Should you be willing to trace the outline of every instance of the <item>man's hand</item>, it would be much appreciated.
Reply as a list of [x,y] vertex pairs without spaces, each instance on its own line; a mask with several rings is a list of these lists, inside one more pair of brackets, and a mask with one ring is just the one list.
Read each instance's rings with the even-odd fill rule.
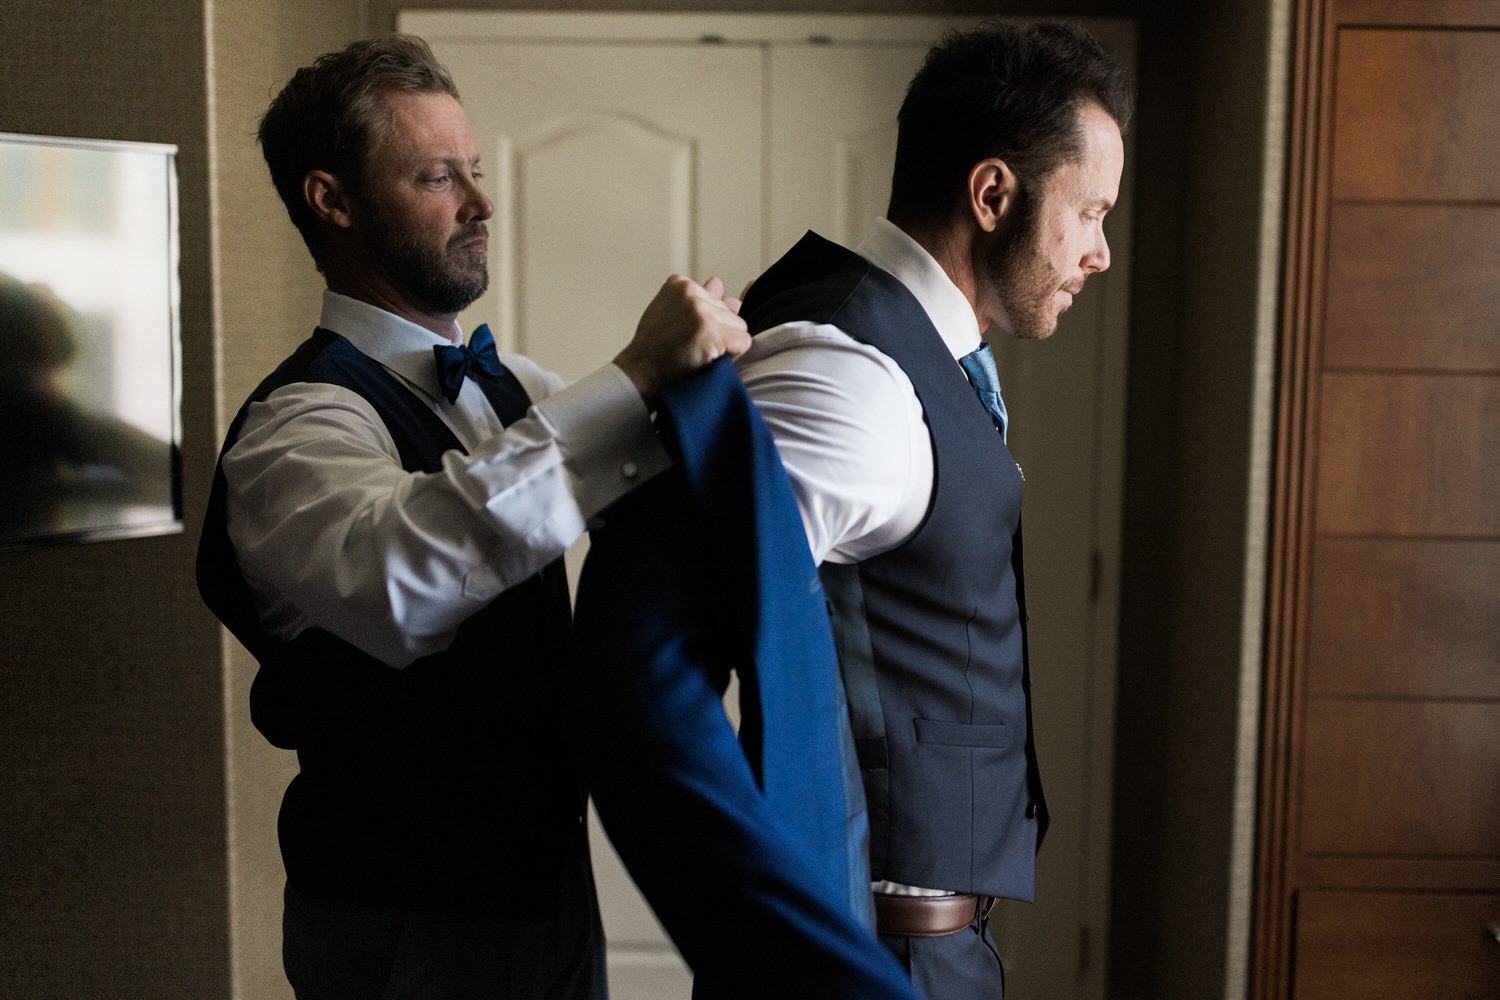
[[738,316],[739,300],[725,297],[722,280],[712,277],[701,286],[682,275],[669,277],[643,314],[631,343],[613,360],[633,382],[648,406],[655,407],[657,394],[726,353],[732,357],[743,353],[751,344],[745,321]]

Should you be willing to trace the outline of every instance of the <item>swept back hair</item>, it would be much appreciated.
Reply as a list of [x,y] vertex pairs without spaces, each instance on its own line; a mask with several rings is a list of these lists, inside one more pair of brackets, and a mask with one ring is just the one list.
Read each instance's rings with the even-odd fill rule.
[[448,70],[438,61],[425,41],[413,35],[400,34],[354,42],[342,50],[321,55],[312,65],[299,69],[274,99],[260,121],[258,138],[276,189],[315,261],[322,267],[317,219],[304,199],[303,182],[310,171],[319,170],[334,174],[357,192],[363,184],[363,170],[369,154],[390,129],[390,113],[381,100],[384,94],[446,94],[458,100],[459,94]]
[[961,198],[973,165],[992,156],[1003,160],[1017,176],[1023,195],[1033,195],[1051,172],[1082,155],[1081,108],[1090,101],[1099,104],[1124,131],[1134,110],[1134,89],[1128,75],[1091,34],[1075,24],[1060,22],[1020,24],[996,19],[963,33],[950,33],[931,49],[909,86],[898,116],[898,138],[888,216],[894,221],[931,221],[946,218]]

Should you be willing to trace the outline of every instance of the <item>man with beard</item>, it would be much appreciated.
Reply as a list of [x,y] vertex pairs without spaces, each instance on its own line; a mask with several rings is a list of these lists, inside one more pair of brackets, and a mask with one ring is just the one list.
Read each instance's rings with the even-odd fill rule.
[[810,233],[751,286],[742,311],[756,337],[737,365],[768,425],[789,474],[828,600],[870,817],[870,861],[878,931],[929,1000],[1000,997],[1005,977],[986,922],[995,897],[1032,898],[1035,854],[1047,823],[1031,729],[1020,535],[1022,477],[1004,442],[1006,417],[984,331],[989,327],[1029,340],[1048,337],[1088,276],[1110,264],[1102,222],[1117,196],[1133,90],[1124,72],[1085,31],[1056,23],[1024,27],[993,22],[934,46],[902,104],[889,214],[853,253]]
[[591,516],[666,466],[648,414],[656,394],[718,356],[742,352],[749,338],[718,283],[669,278],[615,361],[571,386],[520,356],[497,356],[484,328],[465,346],[455,316],[487,287],[486,225],[493,208],[480,187],[479,161],[453,81],[423,42],[400,36],[348,46],[298,71],[266,111],[258,134],[274,183],[327,283],[319,328],[252,395],[231,424],[216,475],[199,551],[198,578],[205,600],[260,662],[251,697],[252,721],[274,745],[298,750],[300,770],[284,796],[278,829],[287,874],[283,958],[298,998],[604,997],[603,944],[583,824],[584,800],[565,745],[554,685],[570,624],[562,555]]

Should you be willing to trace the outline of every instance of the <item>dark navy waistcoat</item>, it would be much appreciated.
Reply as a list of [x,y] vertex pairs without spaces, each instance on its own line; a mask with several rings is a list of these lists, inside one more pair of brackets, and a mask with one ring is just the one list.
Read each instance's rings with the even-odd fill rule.
[[934,489],[926,517],[914,535],[897,549],[853,565],[823,564],[822,570],[870,813],[872,878],[925,887],[1026,899],[1033,897],[1034,856],[1048,822],[1032,738],[1020,537],[1022,483],[1016,464],[972,388],[918,301],[897,279],[843,248],[810,233],[754,284],[742,310],[755,333],[794,320],[830,323],[895,360],[910,378],[924,411],[934,450]]
[[[543,912],[560,863],[582,844],[583,795],[558,720],[558,671],[565,652],[570,614],[562,560],[501,595],[462,625],[452,646],[396,671],[328,632],[312,627],[288,642],[264,634],[225,530],[225,481],[221,467],[216,473],[198,556],[198,585],[207,604],[260,662],[251,693],[251,720],[272,744],[298,752],[300,771],[285,793],[278,827],[288,879],[302,891],[406,908],[528,914]],[[336,334],[321,328],[257,388],[231,425],[225,447],[236,438],[250,403],[294,382],[328,383],[350,389],[369,401],[389,429],[406,471],[437,472],[443,452],[462,447],[443,421],[385,369]],[[509,373],[502,388],[486,390],[507,424],[530,405],[524,390]]]

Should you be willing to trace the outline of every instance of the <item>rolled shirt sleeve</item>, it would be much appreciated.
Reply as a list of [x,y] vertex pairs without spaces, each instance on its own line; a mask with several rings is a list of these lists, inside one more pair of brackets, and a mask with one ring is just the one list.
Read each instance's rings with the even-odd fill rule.
[[793,322],[761,333],[737,363],[750,396],[769,428],[793,488],[815,562],[854,563],[895,547],[915,531],[925,516],[931,493],[933,470],[931,444],[921,406],[908,377],[890,357],[827,324]]
[[[750,394],[770,428],[793,487],[814,556],[820,562],[855,563],[889,550],[908,539],[926,518],[934,479],[932,445],[921,404],[909,379],[891,357],[828,324],[792,322],[761,333],[737,363]],[[910,236],[885,219],[876,219],[856,252],[900,281],[922,306],[956,362],[979,345],[982,336],[973,307],[936,259]]]

